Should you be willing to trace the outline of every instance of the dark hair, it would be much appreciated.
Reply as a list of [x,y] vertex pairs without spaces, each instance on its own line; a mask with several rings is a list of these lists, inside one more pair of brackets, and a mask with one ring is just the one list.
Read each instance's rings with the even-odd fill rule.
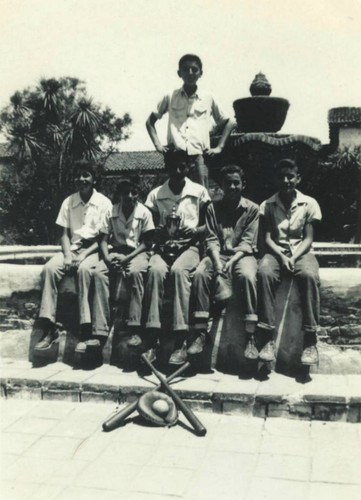
[[180,70],[183,63],[187,61],[191,61],[196,63],[199,67],[202,72],[202,62],[199,56],[198,56],[194,54],[185,54],[180,58],[178,66],[179,70]]
[[173,150],[175,149],[167,151],[167,152],[164,156],[165,165],[166,169],[167,169],[175,163],[180,162],[187,162],[188,165],[189,163],[189,158],[186,152],[187,151],[179,150]]
[[274,170],[279,170],[283,168],[287,168],[298,171],[299,172],[298,166],[294,160],[286,158],[287,159],[278,160],[280,161],[276,162],[274,166]]
[[115,190],[115,197],[118,198],[125,193],[132,191],[132,192],[137,193],[139,192],[139,188],[132,180],[125,178],[127,179],[122,179],[118,184]]
[[239,174],[240,178],[242,181],[242,183],[245,179],[245,174],[243,169],[239,166],[235,164],[231,164],[223,167],[220,172],[222,180],[224,179],[227,174],[231,174],[235,173]]
[[95,167],[93,163],[87,160],[80,160],[74,163],[73,177],[75,178],[81,174],[81,173],[86,172],[91,174],[93,178],[95,181],[96,171]]

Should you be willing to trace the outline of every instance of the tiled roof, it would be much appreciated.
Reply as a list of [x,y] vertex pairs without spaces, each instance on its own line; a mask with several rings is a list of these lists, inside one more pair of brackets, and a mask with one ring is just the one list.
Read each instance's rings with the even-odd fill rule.
[[361,125],[361,107],[340,107],[338,108],[333,108],[329,110],[328,115],[328,124],[344,124]]
[[133,152],[122,152],[112,153],[107,159],[104,167],[106,172],[133,171],[133,172],[146,170],[149,171],[160,170],[164,169],[164,161],[162,155],[154,151],[135,151]]

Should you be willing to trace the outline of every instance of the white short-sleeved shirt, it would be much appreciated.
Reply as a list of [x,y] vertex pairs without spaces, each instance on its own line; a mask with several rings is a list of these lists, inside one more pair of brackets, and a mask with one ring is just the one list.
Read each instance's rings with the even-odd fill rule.
[[121,203],[118,203],[113,206],[111,214],[105,219],[101,232],[112,235],[112,243],[114,247],[127,246],[131,248],[137,248],[139,245],[140,239],[143,234],[154,229],[154,224],[151,212],[142,204],[138,202],[128,219],[123,214]]
[[162,185],[154,189],[149,193],[145,204],[151,211],[159,216],[159,223],[165,225],[167,216],[171,214],[173,207],[176,207],[176,214],[181,216],[181,225],[193,229],[197,227],[199,223],[199,219],[200,209],[203,204],[209,202],[210,198],[207,189],[201,185],[186,178],[184,187],[182,191],[179,195],[174,194],[169,187],[169,180]]
[[267,229],[271,232],[271,238],[276,244],[284,248],[292,254],[303,239],[303,232],[306,224],[322,220],[322,215],[319,205],[315,199],[296,190],[296,196],[288,210],[286,210],[277,193],[262,203],[260,207],[260,213],[265,219]]
[[227,119],[216,102],[212,94],[199,89],[189,98],[183,87],[163,97],[153,113],[159,120],[167,111],[169,115],[168,126],[168,144],[172,144],[178,149],[186,151],[189,155],[202,154],[204,150],[210,148],[210,139],[209,135],[212,124],[212,118],[218,125]]
[[74,250],[81,247],[82,240],[92,240],[99,236],[102,225],[105,217],[111,213],[112,203],[107,197],[93,189],[92,195],[88,202],[84,203],[80,196],[79,192],[74,193],[65,199],[60,209],[56,222],[56,224],[64,228],[69,228],[71,240],[71,249]]

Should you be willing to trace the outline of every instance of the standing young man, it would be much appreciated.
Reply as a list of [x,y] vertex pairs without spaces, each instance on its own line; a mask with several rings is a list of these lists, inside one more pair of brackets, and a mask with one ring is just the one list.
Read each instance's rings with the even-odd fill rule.
[[[164,154],[170,149],[178,149],[186,152],[189,157],[190,163],[189,177],[194,181],[200,183],[208,189],[208,169],[204,162],[204,154],[211,156],[218,154],[222,151],[229,135],[234,127],[234,123],[224,115],[211,93],[199,89],[197,83],[203,73],[202,62],[198,56],[193,54],[186,54],[179,60],[178,75],[183,81],[182,87],[164,96],[157,106],[157,110],[153,111],[146,122],[146,126],[151,139],[157,151]],[[156,122],[167,112],[169,116],[168,125],[167,146],[163,146],[160,141],[155,126]],[[212,124],[212,119],[223,128],[217,147],[210,149],[210,138],[209,134]]]
[[49,349],[56,338],[55,327],[58,292],[58,285],[60,281],[66,274],[75,273],[78,294],[79,318],[81,329],[81,339],[91,338],[91,315],[88,296],[93,272],[99,261],[98,244],[98,239],[104,218],[111,212],[112,204],[110,200],[94,188],[94,169],[90,164],[81,164],[75,168],[74,177],[77,192],[66,198],[62,204],[56,223],[62,228],[61,244],[62,252],[51,258],[44,267],[42,273],[43,290],[39,315],[44,321],[44,335],[42,340],[36,344],[35,350],[44,350]]

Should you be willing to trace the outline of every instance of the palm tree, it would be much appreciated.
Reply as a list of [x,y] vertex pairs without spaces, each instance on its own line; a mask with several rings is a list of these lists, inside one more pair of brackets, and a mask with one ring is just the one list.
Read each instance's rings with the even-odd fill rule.
[[[6,205],[11,215],[7,224],[18,232],[20,242],[23,234],[23,228],[33,224],[35,233],[42,239],[44,238],[44,227],[46,227],[49,240],[53,240],[51,232],[54,226],[54,220],[61,201],[69,194],[72,187],[72,168],[74,161],[84,158],[99,161],[99,157],[109,151],[109,143],[113,148],[122,140],[126,138],[131,120],[127,114],[119,118],[107,108],[103,109],[100,105],[93,103],[87,96],[85,83],[76,78],[65,77],[57,79],[41,79],[37,86],[15,93],[6,107],[0,111],[0,129],[6,134],[8,150],[12,152],[14,157],[14,175],[17,182],[13,182],[13,173],[9,183],[11,195]],[[19,203],[23,211],[19,216]],[[30,222],[35,217],[37,223]]]
[[74,113],[70,116],[69,121],[71,125],[68,136],[68,146],[69,150],[76,160],[84,157],[90,160],[95,160],[100,151],[100,148],[96,138],[97,138],[102,122],[100,114],[90,99],[83,99],[79,101],[78,106]]
[[45,145],[41,143],[36,134],[32,133],[29,127],[26,123],[19,123],[21,122],[15,124],[8,132],[9,146],[9,150],[15,154],[20,165],[22,165],[25,161],[29,160],[32,162],[35,160],[36,156],[45,150]]

